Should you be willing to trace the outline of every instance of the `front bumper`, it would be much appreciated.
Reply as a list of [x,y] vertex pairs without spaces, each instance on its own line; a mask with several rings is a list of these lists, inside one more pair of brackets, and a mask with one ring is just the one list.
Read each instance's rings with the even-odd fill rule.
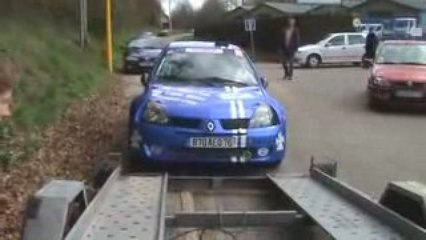
[[126,60],[124,66],[125,70],[129,72],[132,72],[141,73],[145,70],[150,69],[154,66],[154,62],[152,61],[140,60],[140,59],[138,60]]
[[[138,129],[133,129],[130,141],[132,150],[137,152],[141,160],[152,162],[165,162],[182,163],[186,162],[203,163],[227,163],[260,164],[276,164],[281,162],[285,156],[286,148],[286,135],[284,126],[277,126],[260,129],[250,129],[245,133],[234,133],[230,130],[228,133],[210,134],[196,130],[168,127],[148,124],[144,124]],[[199,148],[193,148],[189,147],[189,142],[191,137],[229,137],[231,136],[237,136],[240,143],[245,142],[237,148],[227,149]]]
[[[399,104],[406,104],[422,106],[426,106],[426,89],[417,89],[406,87],[379,87],[374,85],[370,83],[368,87],[369,97],[371,100],[382,103],[390,103],[398,105]],[[397,95],[398,91],[409,91],[422,92],[423,94],[422,96],[408,97],[402,97]]]

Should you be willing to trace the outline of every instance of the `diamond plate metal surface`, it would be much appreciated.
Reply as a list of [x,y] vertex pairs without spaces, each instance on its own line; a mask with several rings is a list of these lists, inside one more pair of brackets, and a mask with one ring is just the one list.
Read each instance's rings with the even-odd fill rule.
[[308,177],[300,178],[272,178],[273,181],[301,208],[317,223],[336,240],[395,240],[404,239],[395,231],[377,220],[361,209],[357,207],[312,179]]
[[123,177],[119,177],[112,187],[90,224],[85,233],[82,239],[89,240],[115,240],[138,239],[150,240],[158,238],[158,228],[159,224],[162,183],[162,177],[146,177],[127,176]]

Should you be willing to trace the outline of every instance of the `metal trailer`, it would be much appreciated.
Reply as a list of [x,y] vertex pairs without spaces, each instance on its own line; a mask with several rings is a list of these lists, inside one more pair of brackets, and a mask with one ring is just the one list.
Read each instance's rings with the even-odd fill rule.
[[43,187],[29,203],[23,234],[24,240],[115,240],[138,239],[142,240],[215,239],[325,239],[348,240],[394,240],[405,239],[422,240],[426,239],[426,187],[416,182],[391,182],[378,202],[335,178],[338,164],[332,163],[316,164],[313,160],[308,174],[270,175],[250,177],[226,176],[175,176],[164,173],[123,174],[120,168],[115,170],[89,204],[83,182],[54,180]]

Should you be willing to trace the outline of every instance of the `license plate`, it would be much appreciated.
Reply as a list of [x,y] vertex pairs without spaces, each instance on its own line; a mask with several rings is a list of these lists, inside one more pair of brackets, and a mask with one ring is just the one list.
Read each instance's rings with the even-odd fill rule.
[[233,148],[237,148],[238,146],[238,138],[236,137],[193,137],[195,138],[190,138],[190,142],[189,144],[191,148],[222,148],[226,149]]
[[398,90],[395,95],[398,97],[407,98],[422,98],[424,95],[422,91],[408,90]]

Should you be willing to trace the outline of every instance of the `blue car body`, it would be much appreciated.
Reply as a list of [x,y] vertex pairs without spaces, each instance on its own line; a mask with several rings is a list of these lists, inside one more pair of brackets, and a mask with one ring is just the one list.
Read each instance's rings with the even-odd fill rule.
[[[170,50],[184,48],[216,49],[221,48],[237,49],[242,52],[238,47],[231,45],[224,47],[211,42],[173,42],[166,47],[153,70],[148,84],[144,92],[133,101],[130,112],[130,120],[129,149],[137,159],[136,161],[161,162],[231,163],[277,165],[284,159],[286,148],[286,125],[287,121],[285,108],[267,92],[262,80],[253,63],[247,58],[256,75],[258,84],[246,87],[225,86],[221,87],[198,86],[186,85],[172,86],[159,82],[155,73],[161,59]],[[249,128],[250,121],[259,105],[268,105],[273,111],[276,118],[275,124],[266,127],[256,128]],[[168,119],[167,124],[155,124],[147,122],[143,113],[150,102],[161,103],[167,113]]]

